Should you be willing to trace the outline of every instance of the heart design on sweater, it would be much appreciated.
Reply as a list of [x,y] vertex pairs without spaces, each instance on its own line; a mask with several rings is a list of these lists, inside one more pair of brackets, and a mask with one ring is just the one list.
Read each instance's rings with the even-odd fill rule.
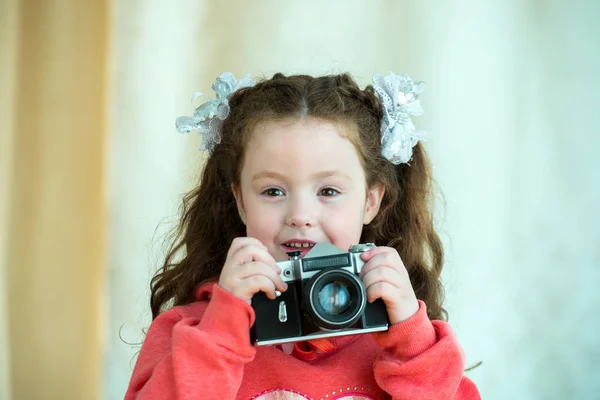
[[[290,390],[282,389],[274,389],[261,393],[250,400],[301,400],[314,399],[301,393]],[[365,394],[355,392],[350,390],[346,393],[331,393],[321,398],[323,399],[332,400],[375,400],[375,397]],[[315,397],[314,400],[318,400]]]

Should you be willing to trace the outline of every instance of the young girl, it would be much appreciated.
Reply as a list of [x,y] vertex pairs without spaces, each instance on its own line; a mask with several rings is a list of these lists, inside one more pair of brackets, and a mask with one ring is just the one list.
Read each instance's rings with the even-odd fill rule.
[[[442,244],[433,227],[429,199],[431,185],[430,166],[420,140],[425,133],[416,131],[409,116],[422,112],[417,97],[424,85],[403,75],[375,76],[374,85],[361,90],[348,74],[319,77],[276,75],[255,85],[246,77],[238,83],[231,74],[222,74],[213,86],[218,96],[197,108],[194,117],[182,117],[176,122],[180,131],[198,130],[203,133],[202,146],[209,154],[200,185],[185,197],[179,235],[151,287],[153,322],[142,347],[125,399],[480,399],[476,386],[465,376],[463,351],[447,322],[442,304],[443,290],[439,279],[443,260]],[[351,245],[370,242],[378,246],[360,255],[365,264],[360,274],[369,302],[382,299],[391,325],[387,331],[310,340],[283,345],[257,346],[252,344],[249,332],[256,318],[250,300],[260,291],[272,300],[287,289],[277,262],[288,260],[288,252],[300,249],[302,258],[318,242],[328,242],[347,252]]]

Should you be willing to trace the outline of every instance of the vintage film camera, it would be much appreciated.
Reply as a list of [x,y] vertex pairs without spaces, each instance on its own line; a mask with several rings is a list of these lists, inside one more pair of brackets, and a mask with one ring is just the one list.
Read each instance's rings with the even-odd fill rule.
[[329,243],[317,243],[303,259],[299,258],[300,252],[289,252],[290,260],[277,263],[282,270],[281,277],[288,285],[288,289],[273,301],[260,292],[253,296],[252,303],[256,317],[251,333],[252,342],[258,345],[268,345],[387,330],[389,322],[385,305],[381,299],[367,303],[365,287],[358,276],[365,262],[360,258],[361,253],[375,247],[372,243],[353,245],[347,253]]

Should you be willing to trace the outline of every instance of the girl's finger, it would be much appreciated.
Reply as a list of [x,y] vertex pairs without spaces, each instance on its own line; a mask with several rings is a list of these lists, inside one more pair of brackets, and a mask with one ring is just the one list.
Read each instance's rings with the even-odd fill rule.
[[378,246],[362,253],[361,258],[364,262],[368,261],[375,256],[382,253],[393,252],[397,253],[396,249],[390,247],[384,246]]
[[398,289],[386,282],[378,282],[369,286],[366,291],[367,293],[367,301],[371,303],[372,302],[380,298],[383,299],[387,306],[390,300],[394,299],[394,295],[397,290]]
[[401,273],[407,273],[406,269],[403,263],[396,251],[392,252],[382,252],[370,258],[368,262],[364,265],[359,275],[361,278],[365,275],[370,271],[376,268],[383,266],[394,269]]
[[230,258],[242,248],[248,246],[256,246],[265,250],[268,248],[262,244],[258,239],[250,237],[236,237],[232,242],[228,251],[227,255],[227,259]]
[[249,294],[253,295],[261,291],[265,293],[267,297],[274,300],[277,296],[275,292],[276,288],[272,280],[267,277],[263,275],[253,275],[244,279],[240,283],[240,289]]
[[362,276],[363,285],[367,288],[372,285],[378,283],[387,283],[399,289],[403,288],[402,287],[402,276],[396,270],[386,266],[382,266],[377,268],[372,269]]
[[281,268],[277,264],[275,260],[269,252],[263,247],[258,247],[253,244],[249,244],[239,249],[236,253],[232,255],[231,260],[232,264],[243,265],[251,262],[258,261],[263,262],[276,272],[281,274]]
[[255,275],[261,275],[266,277],[271,280],[278,290],[283,291],[287,290],[287,283],[284,282],[279,274],[275,272],[271,266],[260,261],[253,261],[255,262],[246,263],[237,271],[236,278],[241,280],[246,279]]

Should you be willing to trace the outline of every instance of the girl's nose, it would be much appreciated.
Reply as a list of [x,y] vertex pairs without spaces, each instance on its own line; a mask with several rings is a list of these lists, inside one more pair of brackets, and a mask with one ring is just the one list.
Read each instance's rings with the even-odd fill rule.
[[308,227],[315,226],[316,222],[315,207],[308,202],[300,201],[296,201],[290,209],[286,218],[286,224],[290,226],[301,227]]
[[315,225],[314,218],[311,218],[309,215],[305,214],[290,214],[286,219],[286,224],[290,226],[302,227],[305,226],[310,227]]

